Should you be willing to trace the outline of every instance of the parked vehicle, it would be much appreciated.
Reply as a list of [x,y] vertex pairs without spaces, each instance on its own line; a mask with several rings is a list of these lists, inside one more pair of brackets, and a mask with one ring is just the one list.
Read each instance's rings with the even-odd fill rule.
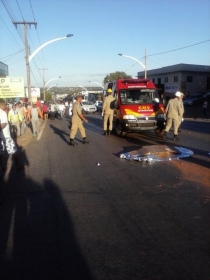
[[96,106],[90,102],[88,101],[83,101],[81,102],[82,112],[87,114],[88,113],[95,113],[97,110]]
[[96,107],[100,104],[102,104],[102,101],[98,101],[100,100],[96,101],[95,102],[94,104]]
[[183,102],[184,106],[190,106],[201,103],[204,101],[204,95],[200,94],[195,94],[188,96]]
[[210,99],[210,92],[209,92],[205,94],[204,97],[204,98],[209,99]]
[[97,112],[102,112],[102,102],[101,101],[96,104],[98,105],[95,105],[97,109]]
[[105,84],[104,89],[103,96],[105,97],[107,89],[110,88],[112,89],[112,94],[115,98],[115,104],[113,126],[116,133],[120,136],[125,136],[127,132],[137,132],[153,130],[157,130],[162,131],[165,127],[165,109],[163,104],[159,100],[159,96],[154,85],[151,80],[143,79],[119,79]]

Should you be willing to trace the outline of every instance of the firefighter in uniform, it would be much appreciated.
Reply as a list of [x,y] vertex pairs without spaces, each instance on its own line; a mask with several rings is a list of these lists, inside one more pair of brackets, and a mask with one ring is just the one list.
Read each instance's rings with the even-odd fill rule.
[[170,100],[169,101],[166,108],[167,121],[165,130],[164,135],[165,138],[170,129],[173,123],[174,131],[174,135],[173,140],[177,139],[178,133],[179,120],[182,112],[180,103],[179,99],[181,96],[181,91],[180,93],[179,91],[175,93],[175,98]]
[[[116,99],[111,95],[112,93],[112,89],[108,89],[107,91],[107,95],[104,100],[103,105],[102,111],[102,115],[104,118],[103,127],[104,131],[104,135],[110,135],[111,131],[112,131],[113,121],[113,115],[114,111],[110,106],[111,102],[112,102]],[[108,126],[108,121],[109,123],[109,129]]]
[[73,146],[77,145],[78,144],[74,142],[74,139],[78,129],[79,129],[80,132],[84,142],[84,144],[88,144],[91,142],[86,139],[86,135],[84,127],[82,121],[88,123],[88,121],[83,115],[81,110],[81,106],[80,104],[82,100],[82,97],[79,93],[76,97],[76,100],[73,105],[72,114],[73,112],[72,121],[72,125],[70,133],[70,145]]

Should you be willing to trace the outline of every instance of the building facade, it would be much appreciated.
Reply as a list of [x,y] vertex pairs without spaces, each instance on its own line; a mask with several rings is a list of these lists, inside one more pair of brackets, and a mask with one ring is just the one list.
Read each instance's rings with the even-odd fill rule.
[[[147,78],[152,80],[161,93],[164,93],[166,97],[170,97],[178,90],[184,93],[186,96],[198,93],[205,93],[210,91],[210,66],[202,65],[180,64],[164,67],[157,69],[147,71]],[[138,78],[144,78],[144,71],[138,73]]]
[[9,65],[3,64],[5,63],[0,62],[0,78],[7,78],[5,77],[9,75],[8,66]]

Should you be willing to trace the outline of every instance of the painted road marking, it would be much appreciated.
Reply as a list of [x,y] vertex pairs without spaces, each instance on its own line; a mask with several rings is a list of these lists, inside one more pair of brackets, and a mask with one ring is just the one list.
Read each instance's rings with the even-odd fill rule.
[[39,133],[38,138],[37,136],[37,140],[40,140],[45,126],[46,124],[46,122],[45,122]]

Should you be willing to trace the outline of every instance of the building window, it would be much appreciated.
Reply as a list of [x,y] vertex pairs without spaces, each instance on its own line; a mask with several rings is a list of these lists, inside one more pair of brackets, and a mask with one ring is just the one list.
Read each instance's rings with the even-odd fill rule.
[[155,83],[155,78],[152,79],[153,83]]
[[187,76],[187,82],[193,82],[193,77],[191,76]]
[[165,77],[165,83],[168,83],[168,77]]
[[158,78],[158,84],[161,84],[161,78]]
[[178,82],[178,76],[174,76],[174,82]]

